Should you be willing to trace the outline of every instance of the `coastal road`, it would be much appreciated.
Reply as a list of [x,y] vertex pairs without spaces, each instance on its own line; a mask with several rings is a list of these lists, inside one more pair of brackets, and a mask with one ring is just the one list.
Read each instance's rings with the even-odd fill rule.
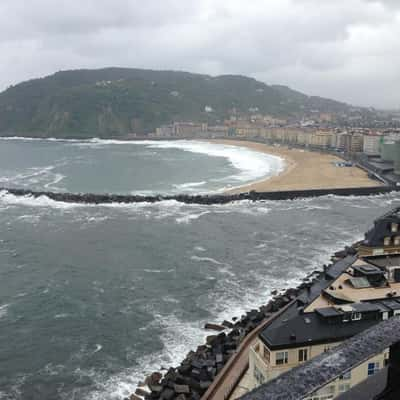
[[284,307],[265,320],[257,327],[247,335],[238,348],[236,353],[231,357],[224,367],[216,377],[212,384],[200,400],[226,400],[232,393],[248,368],[249,362],[249,352],[250,348],[254,343],[260,331],[261,331],[296,301],[297,299],[293,300]]

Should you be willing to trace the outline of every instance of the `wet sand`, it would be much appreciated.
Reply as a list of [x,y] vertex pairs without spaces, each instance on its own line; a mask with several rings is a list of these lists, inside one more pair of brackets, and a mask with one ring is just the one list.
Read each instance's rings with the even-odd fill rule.
[[278,175],[232,189],[226,192],[231,193],[236,193],[245,192],[253,190],[261,192],[266,191],[294,190],[317,189],[342,188],[363,187],[380,186],[380,182],[370,179],[365,171],[357,167],[338,167],[333,163],[343,161],[335,156],[327,154],[297,149],[289,149],[286,147],[268,145],[249,141],[217,139],[209,142],[245,147],[256,151],[263,152],[281,157],[285,160],[285,169]]

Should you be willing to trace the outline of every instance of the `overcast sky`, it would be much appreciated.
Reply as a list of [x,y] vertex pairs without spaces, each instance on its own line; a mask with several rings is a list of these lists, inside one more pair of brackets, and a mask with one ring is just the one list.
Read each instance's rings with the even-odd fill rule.
[[174,69],[213,74],[242,74],[255,77],[267,83],[284,84],[306,93],[333,98],[358,105],[400,108],[400,0],[152,0],[0,0],[0,90],[26,79],[48,75],[59,70],[116,66],[162,69]]

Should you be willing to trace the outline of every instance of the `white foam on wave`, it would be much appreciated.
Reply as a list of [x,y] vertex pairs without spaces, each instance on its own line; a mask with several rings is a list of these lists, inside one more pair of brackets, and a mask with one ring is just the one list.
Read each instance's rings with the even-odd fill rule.
[[209,214],[209,211],[202,211],[204,212],[196,213],[190,213],[190,212],[185,215],[182,216],[175,219],[178,224],[188,224],[193,221],[198,219],[203,216]]
[[205,252],[206,250],[204,247],[200,246],[195,246],[194,249],[195,251],[200,252]]
[[156,310],[152,310],[155,318],[148,328],[153,330],[153,327],[161,328],[163,332],[162,338],[164,346],[163,351],[149,354],[136,361],[138,365],[106,378],[103,374],[97,374],[91,377],[95,382],[95,388],[87,397],[88,400],[120,400],[132,394],[137,387],[139,382],[146,376],[163,366],[167,368],[174,366],[178,366],[189,351],[204,342],[206,334],[201,325],[206,321],[184,322],[174,315],[166,317],[158,314]]
[[[153,352],[137,360],[137,365],[113,376],[95,375],[95,390],[89,395],[88,399],[104,400],[119,399],[126,397],[134,392],[139,381],[143,380],[144,376],[163,366],[167,367],[179,364],[188,352],[204,342],[206,333],[202,328],[205,320],[189,321],[183,321],[176,315],[158,315],[156,310],[150,310],[155,318],[148,329],[152,330],[153,324],[162,329],[161,339],[165,345],[162,351]],[[296,286],[306,274],[328,262],[332,253],[350,242],[349,238],[359,239],[359,234],[356,230],[341,236],[330,246],[322,243],[312,249],[312,254],[304,259],[304,268],[293,270],[289,280],[285,277],[273,276],[260,269],[252,280],[260,283],[252,290],[247,290],[240,279],[236,279],[234,274],[226,279],[219,279],[217,284],[222,285],[223,301],[219,298],[221,291],[216,292],[215,299],[209,299],[208,303],[212,319],[216,322],[242,315],[245,311],[266,303],[271,296],[271,292],[274,288],[279,289]],[[241,213],[245,207],[262,216],[274,206],[274,211],[279,212],[290,206],[303,210],[305,206],[311,208],[316,199],[306,199],[296,201],[251,203],[247,201],[227,205],[209,206],[183,205],[172,202],[162,205],[174,213],[181,213],[182,209],[191,210],[211,210],[215,212],[225,211]],[[196,246],[192,250],[203,252],[202,257],[195,255],[191,256],[192,261],[214,264],[216,269],[224,268],[224,263],[208,255],[201,246]],[[252,250],[259,250],[258,257],[254,261],[261,264],[266,259],[265,255],[268,251],[268,243],[257,241]],[[377,203],[384,201],[390,202],[391,198],[381,198]],[[161,270],[148,270],[152,273],[161,273]],[[336,201],[336,198],[330,198],[329,201]],[[336,197],[341,200],[349,198]],[[320,205],[315,204],[318,210]]]
[[22,196],[17,196],[12,194],[5,190],[1,190],[0,193],[0,202],[7,205],[19,206],[36,207],[64,209],[68,209],[77,207],[82,205],[74,203],[70,203],[55,201],[44,195],[36,197],[30,195]]
[[[221,157],[227,159],[230,163],[239,173],[219,179],[214,179],[213,182],[229,183],[233,181],[236,185],[245,183],[276,175],[283,171],[285,164],[284,160],[280,157],[256,151],[243,147],[217,143],[213,143],[193,140],[170,140],[166,141],[144,140],[121,140],[92,138],[90,140],[73,143],[73,145],[96,148],[111,145],[140,145],[155,149],[175,149],[200,154],[204,154],[213,157]],[[178,189],[185,190],[193,190],[198,187],[206,185],[207,181],[191,182],[173,185]],[[229,185],[220,189],[222,191],[233,187]]]
[[9,304],[4,304],[0,306],[0,318],[5,318],[3,317],[7,316],[9,306],[11,305]]
[[193,261],[203,263],[210,263],[218,266],[218,272],[227,275],[234,276],[235,274],[230,270],[232,270],[232,266],[228,263],[221,262],[211,257],[200,257],[196,255],[193,255],[189,258]]
[[192,182],[180,184],[175,184],[174,187],[178,189],[184,189],[182,190],[189,189],[197,188],[206,184],[208,182],[204,181],[200,181],[202,182]]
[[59,173],[54,172],[55,168],[62,166],[66,164],[65,162],[61,162],[56,165],[52,165],[36,167],[31,167],[27,168],[22,171],[2,171],[3,176],[0,177],[0,181],[7,184],[10,182],[15,186],[32,187],[39,184],[44,186],[46,189],[59,190],[64,190],[55,186],[55,185],[62,181],[66,176]]
[[31,137],[15,136],[2,136],[0,139],[2,141],[12,141],[41,142],[69,142],[73,143],[76,142],[80,142],[83,140],[79,139],[66,139],[50,137],[50,138]]
[[147,145],[148,147],[160,149],[179,149],[184,151],[216,157],[222,157],[229,160],[232,166],[238,169],[239,173],[223,179],[223,181],[234,180],[241,183],[257,180],[266,177],[275,175],[281,172],[284,168],[284,160],[279,157],[259,152],[243,147],[230,145],[188,140],[180,140],[178,141],[137,141],[133,143]]
[[189,257],[191,258],[191,260],[199,262],[208,262],[217,265],[224,265],[224,263],[218,261],[213,258],[209,257],[201,257],[193,255],[193,256]]
[[0,190],[0,203],[6,205],[34,207],[41,207],[58,209],[81,208],[104,208],[127,209],[138,210],[146,208],[151,208],[154,210],[163,208],[171,210],[172,214],[185,204],[173,200],[166,200],[155,203],[147,202],[123,203],[102,203],[98,204],[80,203],[57,201],[52,199],[45,195],[37,197],[30,195],[21,196],[12,194],[6,190]]

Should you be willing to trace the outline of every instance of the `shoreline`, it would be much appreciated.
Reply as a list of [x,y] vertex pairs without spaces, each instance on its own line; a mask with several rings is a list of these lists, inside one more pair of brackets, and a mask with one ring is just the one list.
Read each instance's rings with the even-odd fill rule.
[[[144,380],[140,382],[134,392],[123,400],[212,400],[216,398],[226,398],[230,399],[237,387],[237,383],[226,386],[225,380],[231,373],[233,381],[241,380],[247,368],[247,355],[248,349],[258,332],[293,304],[301,294],[308,291],[314,283],[325,278],[325,271],[339,261],[355,254],[357,242],[332,254],[330,263],[314,269],[302,278],[296,286],[280,290],[273,289],[267,301],[261,305],[247,311],[240,317],[233,316],[231,319],[216,323],[207,324],[202,328],[209,333],[204,342],[199,344],[196,350],[189,351],[184,359],[175,367],[171,367],[164,373],[156,371],[148,375]],[[237,371],[232,375],[232,368]]]
[[324,189],[353,188],[357,187],[362,188],[382,186],[382,184],[368,177],[368,173],[356,166],[348,167],[339,167],[334,164],[337,162],[344,162],[339,157],[329,154],[300,149],[292,149],[282,146],[269,145],[262,143],[242,140],[226,139],[209,139],[205,140],[210,143],[230,145],[241,147],[279,157],[284,161],[284,169],[276,175],[271,176],[226,190],[224,194],[236,194],[253,191],[260,192],[267,192]]

